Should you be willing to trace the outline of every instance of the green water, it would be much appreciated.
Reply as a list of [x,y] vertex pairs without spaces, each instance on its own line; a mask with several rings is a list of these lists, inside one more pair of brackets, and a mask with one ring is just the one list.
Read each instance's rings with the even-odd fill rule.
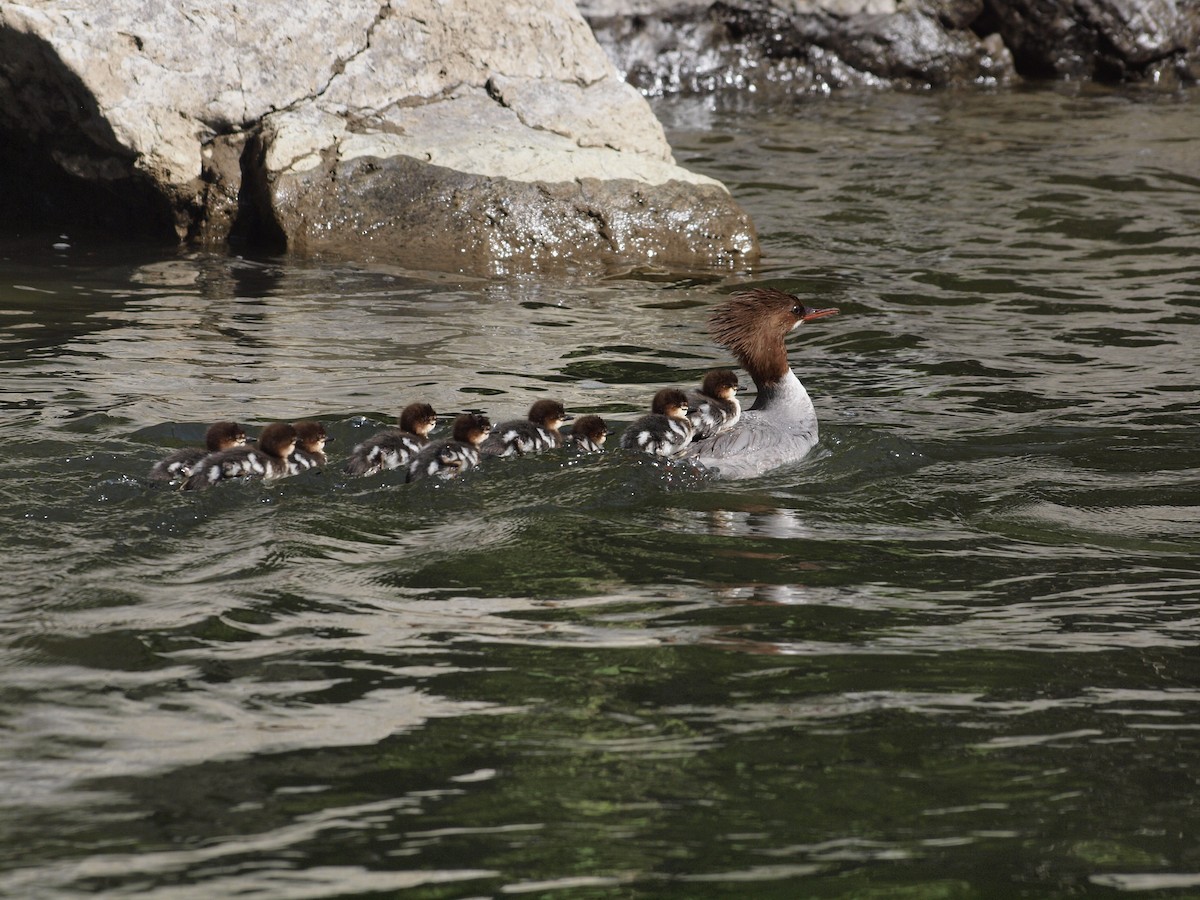
[[[42,234],[0,241],[0,342],[4,445],[0,455],[0,784],[0,895],[27,898],[605,897],[1029,897],[1200,894],[1200,417],[1200,109],[1195,96],[1042,90],[841,97],[792,103],[669,100],[657,105],[681,163],[724,180],[757,221],[767,256],[753,273],[618,272],[607,278],[441,275],[391,267],[182,254]],[[627,423],[660,385],[689,384],[726,359],[704,334],[706,310],[730,289],[776,284],[843,313],[801,329],[791,355],[822,416],[822,443],[805,463],[750,482],[716,483],[618,454],[500,461],[446,486],[323,472],[184,495],[148,483],[149,465],[223,417],[249,424],[319,417],[334,436],[334,460],[412,400],[511,419],[542,395]]]

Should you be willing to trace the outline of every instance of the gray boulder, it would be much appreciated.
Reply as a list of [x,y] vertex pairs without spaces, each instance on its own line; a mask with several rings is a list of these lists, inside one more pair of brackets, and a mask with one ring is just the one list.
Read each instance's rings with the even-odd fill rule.
[[639,93],[621,79],[574,6],[564,0],[538,0],[515,7],[495,0],[420,0],[402,5],[345,0],[235,4],[230,0],[197,0],[184,6],[137,0],[66,1],[0,5],[0,197],[10,213],[75,224],[86,222],[211,244],[233,240],[284,250],[381,258],[422,266],[481,269],[646,263],[705,265],[750,262],[759,252],[753,225],[721,184],[676,165],[660,125]]
[[1200,50],[1200,4],[1194,0],[1085,0],[1075,3],[1047,4],[1038,0],[989,0],[989,14],[997,31],[1010,48],[1020,70],[1032,76],[1083,78],[1113,81],[1195,82],[1197,59]]
[[843,87],[915,87],[1000,84],[1022,77],[1066,77],[1173,84],[1195,82],[1200,45],[1200,0],[776,0],[582,0],[581,8],[603,46],[626,77],[646,93],[711,90],[728,87],[769,92],[825,91]]

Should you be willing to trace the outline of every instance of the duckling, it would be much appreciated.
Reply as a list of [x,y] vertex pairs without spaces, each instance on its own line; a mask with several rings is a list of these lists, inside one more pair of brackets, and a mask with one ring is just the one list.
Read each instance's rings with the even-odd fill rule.
[[741,417],[741,408],[736,396],[739,386],[737,375],[729,369],[718,369],[706,373],[699,392],[687,392],[689,406],[688,417],[694,428],[693,440],[701,440],[732,428]]
[[267,426],[260,435],[257,447],[241,446],[206,455],[193,469],[191,475],[180,485],[183,490],[204,489],[224,480],[243,477],[279,478],[289,474],[288,458],[297,447],[297,430],[293,425],[286,423],[274,423]]
[[567,444],[582,451],[591,452],[601,452],[609,431],[605,422],[600,416],[590,414],[582,416],[574,422],[569,434],[564,440]]
[[149,478],[156,481],[170,481],[186,479],[191,473],[195,465],[208,454],[222,451],[246,444],[246,436],[244,428],[235,422],[221,421],[213,424],[207,429],[205,439],[205,448],[186,448],[178,450],[159,461],[150,469]]
[[301,421],[294,424],[297,434],[297,446],[288,458],[289,474],[294,475],[311,468],[322,468],[327,462],[324,446],[332,441],[323,425],[315,421]]
[[501,457],[537,453],[562,446],[562,438],[559,427],[569,419],[561,402],[543,398],[533,403],[525,419],[505,422],[495,428],[481,446],[480,451],[482,455]]
[[491,423],[485,415],[467,413],[457,417],[453,425],[451,439],[437,441],[426,445],[411,459],[408,465],[407,481],[412,482],[428,476],[448,480],[478,465],[480,457],[478,448],[487,438],[491,431]]
[[429,403],[411,403],[403,409],[398,420],[398,427],[379,432],[354,447],[344,469],[347,475],[364,476],[373,475],[385,470],[402,468],[429,440],[428,435],[437,424],[437,414]]
[[664,388],[657,392],[652,400],[652,413],[631,423],[622,434],[621,446],[626,449],[636,450],[662,457],[670,457],[679,454],[691,441],[694,429],[687,416],[689,408],[687,398],[683,391],[672,388]]

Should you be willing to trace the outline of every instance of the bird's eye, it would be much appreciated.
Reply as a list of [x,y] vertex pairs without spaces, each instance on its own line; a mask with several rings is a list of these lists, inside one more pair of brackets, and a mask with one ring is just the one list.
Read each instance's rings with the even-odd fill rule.
[[805,307],[801,304],[798,304],[793,307],[792,314],[798,318],[803,318],[806,313]]

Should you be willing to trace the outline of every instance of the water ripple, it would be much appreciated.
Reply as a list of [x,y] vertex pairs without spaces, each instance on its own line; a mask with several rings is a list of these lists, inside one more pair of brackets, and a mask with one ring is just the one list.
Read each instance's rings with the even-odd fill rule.
[[[0,353],[5,359],[0,497],[5,576],[0,589],[0,773],[10,801],[0,815],[0,893],[45,898],[82,894],[139,897],[684,893],[1007,895],[1194,888],[1190,835],[1197,732],[1200,460],[1194,356],[1200,289],[1194,263],[1199,128],[1192,94],[1139,96],[1072,86],[970,94],[933,92],[744,107],[745,98],[662,101],[679,161],[725,181],[758,223],[767,256],[755,270],[691,273],[648,267],[600,278],[479,279],[366,265],[93,247],[84,239],[0,242]],[[724,293],[749,284],[777,285],[843,314],[796,333],[791,356],[822,414],[822,443],[805,463],[733,485],[622,453],[496,461],[454,484],[405,484],[401,475],[348,479],[340,457],[412,400],[513,419],[548,394],[622,426],[665,384],[690,384],[729,358],[707,338],[705,315]],[[335,439],[330,467],[291,479],[182,494],[147,482],[150,464],[228,416],[257,430],[270,421],[319,417]]]

